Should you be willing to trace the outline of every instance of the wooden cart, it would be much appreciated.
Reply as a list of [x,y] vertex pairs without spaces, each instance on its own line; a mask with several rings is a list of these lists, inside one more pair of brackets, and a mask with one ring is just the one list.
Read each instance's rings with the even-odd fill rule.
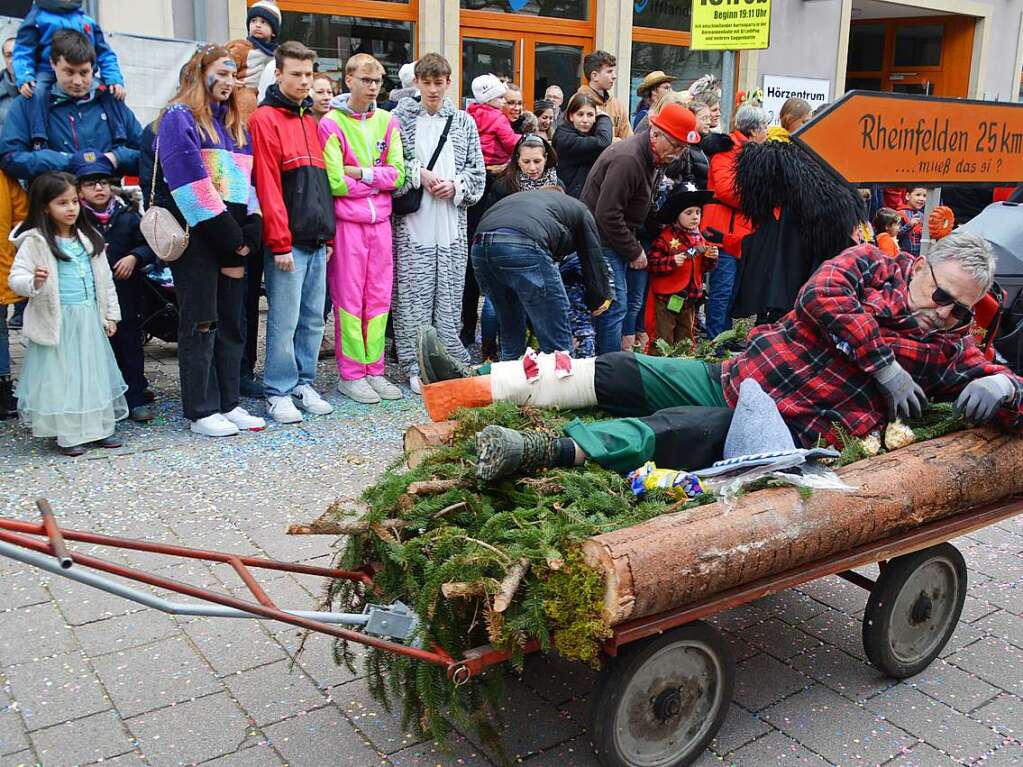
[[[861,631],[868,660],[884,674],[901,679],[919,673],[938,656],[957,627],[967,591],[967,570],[963,556],[949,541],[1023,513],[1023,497],[1015,497],[936,521],[910,531],[732,589],[670,611],[617,625],[603,646],[606,659],[590,702],[590,732],[599,762],[607,767],[680,767],[696,760],[723,725],[733,693],[735,669],[725,638],[704,619],[768,595],[827,576],[839,576],[869,592]],[[403,605],[373,606],[361,615],[283,609],[274,604],[252,576],[251,569],[267,569],[362,581],[372,588],[374,567],[344,571],[61,529],[45,501],[40,500],[41,524],[0,517],[0,554],[173,614],[187,614],[275,620],[442,666],[457,684],[509,659],[509,655],[485,644],[454,658],[441,647],[421,648],[404,641],[415,635],[416,618]],[[66,540],[230,564],[252,593],[254,601],[236,599],[67,549]],[[206,604],[174,603],[102,577],[101,571],[202,600]],[[854,570],[877,562],[880,575],[874,582]],[[527,653],[540,650],[536,642],[528,643]]]

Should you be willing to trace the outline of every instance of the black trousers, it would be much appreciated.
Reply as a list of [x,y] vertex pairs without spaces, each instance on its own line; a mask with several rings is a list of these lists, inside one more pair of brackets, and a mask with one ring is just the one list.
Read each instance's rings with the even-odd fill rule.
[[245,279],[227,277],[221,273],[216,256],[200,241],[189,247],[179,260],[170,264],[177,292],[179,314],[178,357],[183,411],[186,418],[193,421],[218,413],[230,412],[238,405],[240,376],[245,340]]
[[257,360],[258,348],[259,316],[259,309],[264,271],[264,259],[261,253],[255,253],[248,256],[245,263],[245,285],[244,308],[245,317],[244,334],[244,351],[242,361],[242,372],[251,376]]
[[144,370],[144,338],[142,326],[142,276],[137,268],[128,279],[122,280],[115,278],[114,282],[122,317],[118,324],[116,333],[109,339],[119,368],[128,388],[125,397],[130,410],[146,404],[144,392],[148,385]]

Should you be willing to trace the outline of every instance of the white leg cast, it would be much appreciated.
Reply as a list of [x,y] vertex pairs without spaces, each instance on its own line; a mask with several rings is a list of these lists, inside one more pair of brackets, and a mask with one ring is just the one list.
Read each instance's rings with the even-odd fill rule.
[[572,359],[572,374],[564,377],[555,376],[555,354],[538,354],[536,358],[539,364],[540,374],[538,380],[528,383],[522,360],[494,363],[490,372],[491,390],[494,403],[502,401],[545,408],[578,409],[597,406],[594,381],[596,358]]

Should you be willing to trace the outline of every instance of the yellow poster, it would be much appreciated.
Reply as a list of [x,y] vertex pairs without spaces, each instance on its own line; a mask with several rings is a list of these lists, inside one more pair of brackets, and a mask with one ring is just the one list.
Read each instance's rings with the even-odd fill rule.
[[771,9],[771,0],[693,0],[692,13],[692,50],[737,50],[766,49],[769,45]]

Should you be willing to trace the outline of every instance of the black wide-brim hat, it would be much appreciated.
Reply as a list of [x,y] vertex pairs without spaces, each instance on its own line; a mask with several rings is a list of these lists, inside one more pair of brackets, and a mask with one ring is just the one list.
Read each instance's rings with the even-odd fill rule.
[[670,224],[675,222],[682,211],[692,207],[701,207],[711,201],[714,197],[713,192],[703,189],[697,189],[692,183],[675,187],[669,194],[665,202],[658,212],[657,219],[664,224]]

